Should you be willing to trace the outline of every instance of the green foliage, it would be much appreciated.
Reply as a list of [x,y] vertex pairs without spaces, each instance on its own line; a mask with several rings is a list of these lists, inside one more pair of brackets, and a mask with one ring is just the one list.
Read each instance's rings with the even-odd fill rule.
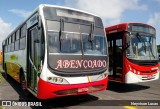
[[5,109],[5,107],[0,106],[0,109]]

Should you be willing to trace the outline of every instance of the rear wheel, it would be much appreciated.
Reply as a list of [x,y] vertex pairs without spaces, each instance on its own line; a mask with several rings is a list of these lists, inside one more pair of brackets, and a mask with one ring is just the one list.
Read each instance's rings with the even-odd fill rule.
[[21,69],[20,71],[20,86],[23,92],[24,96],[29,96],[29,93],[27,89],[26,82],[23,71]]
[[20,75],[20,85],[22,90],[25,90],[26,89],[25,80],[25,79],[22,73]]

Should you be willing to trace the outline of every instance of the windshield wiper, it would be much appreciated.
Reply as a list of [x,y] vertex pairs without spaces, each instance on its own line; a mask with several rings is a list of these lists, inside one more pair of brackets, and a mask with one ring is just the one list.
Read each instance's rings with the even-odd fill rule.
[[150,51],[153,57],[155,58],[155,57],[152,50],[151,45],[151,41],[150,43],[151,39],[151,36],[149,40],[150,48],[149,46],[150,50]]
[[60,19],[60,29],[59,36],[60,48],[60,52],[62,47],[60,46],[62,45],[61,42],[63,38],[62,39],[63,35],[64,27],[64,23],[63,19]]
[[155,58],[155,57],[151,48],[151,46],[149,47],[150,49],[150,51],[153,57]]
[[138,34],[137,32],[136,36],[140,43],[141,42],[142,42],[140,38],[139,32]]
[[140,39],[142,37],[138,34],[140,33],[137,33],[136,36],[140,43],[141,41],[144,45],[144,49],[146,54],[146,46],[145,42]]
[[93,46],[94,34],[94,23],[92,23],[91,26],[91,30],[89,40],[91,43],[92,50],[93,50]]

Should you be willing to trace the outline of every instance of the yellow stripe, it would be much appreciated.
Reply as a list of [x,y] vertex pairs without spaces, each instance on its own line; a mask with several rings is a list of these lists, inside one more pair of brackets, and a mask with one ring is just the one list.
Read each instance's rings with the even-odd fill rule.
[[87,76],[88,80],[88,82],[91,82],[90,78],[91,77]]
[[124,106],[124,108],[129,109],[137,109],[135,107],[129,106]]

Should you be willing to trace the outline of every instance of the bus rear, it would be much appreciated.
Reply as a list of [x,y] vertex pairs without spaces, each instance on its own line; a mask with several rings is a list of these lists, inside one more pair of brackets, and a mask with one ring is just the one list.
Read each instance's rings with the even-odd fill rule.
[[81,11],[68,8],[59,7],[55,7],[48,5],[43,5],[41,12],[45,13],[41,17],[44,30],[45,45],[45,49],[42,71],[38,80],[38,89],[37,94],[38,98],[43,99],[63,96],[72,95],[84,94],[102,90],[105,90],[107,86],[108,74],[108,65],[107,46],[106,39],[102,22],[100,18],[94,15],[86,13]]
[[[146,24],[138,23],[124,23],[122,24],[121,24],[106,28],[108,42],[111,43],[113,42],[113,46],[110,43],[109,49],[110,57],[116,58],[114,59],[111,58],[111,61],[113,60],[114,65],[113,66],[112,61],[110,64],[111,80],[114,80],[119,81],[125,83],[135,83],[156,80],[159,78],[158,61],[158,56],[156,42],[156,29],[151,26]],[[110,37],[114,35],[115,39]],[[112,46],[115,50],[111,50]]]

